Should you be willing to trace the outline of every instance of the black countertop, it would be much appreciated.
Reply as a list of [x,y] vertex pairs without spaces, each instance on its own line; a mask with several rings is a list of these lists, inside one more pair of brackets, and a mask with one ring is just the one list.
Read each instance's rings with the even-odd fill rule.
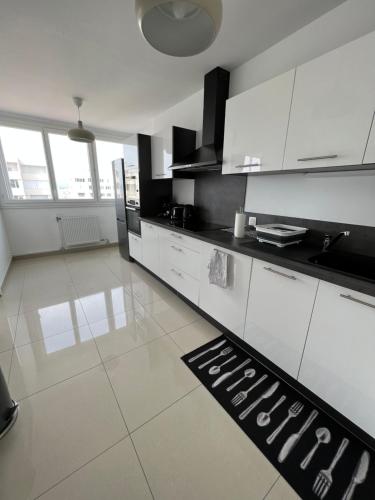
[[277,265],[341,286],[363,293],[370,295],[375,297],[375,282],[363,278],[326,268],[309,262],[309,258],[313,257],[321,252],[321,246],[314,245],[307,241],[304,241],[297,245],[292,245],[284,248],[280,248],[264,243],[260,243],[253,237],[247,237],[242,239],[234,238],[232,233],[221,230],[193,232],[171,225],[168,219],[156,217],[144,217],[140,219],[175,232],[181,233],[193,238],[215,245]]

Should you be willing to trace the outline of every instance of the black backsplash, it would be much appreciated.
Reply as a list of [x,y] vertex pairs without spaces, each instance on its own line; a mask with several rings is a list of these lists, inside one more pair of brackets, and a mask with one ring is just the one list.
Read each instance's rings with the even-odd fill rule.
[[318,246],[322,246],[325,233],[334,235],[339,232],[344,231],[350,231],[350,236],[342,238],[335,245],[335,250],[351,252],[375,257],[375,227],[332,222],[273,215],[254,213],[247,213],[247,215],[257,216],[257,224],[280,223],[309,228],[308,240],[313,244]]
[[247,179],[246,176],[234,175],[223,175],[216,172],[214,173],[201,174],[195,178],[195,193],[194,204],[199,210],[200,218],[207,222],[232,226],[234,225],[235,212],[241,206],[243,207],[245,202],[246,186]]

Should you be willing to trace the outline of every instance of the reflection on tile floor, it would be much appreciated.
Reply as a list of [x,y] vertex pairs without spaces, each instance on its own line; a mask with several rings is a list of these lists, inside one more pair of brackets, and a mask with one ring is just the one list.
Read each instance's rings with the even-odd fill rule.
[[298,500],[296,495],[208,393],[180,360],[181,355],[214,338],[220,333],[170,291],[136,264],[123,261],[116,247],[59,256],[15,261],[12,265],[0,304],[0,365],[8,382],[13,397],[20,400],[20,416],[15,427],[0,443],[0,500],[42,500],[151,499],[203,499]]

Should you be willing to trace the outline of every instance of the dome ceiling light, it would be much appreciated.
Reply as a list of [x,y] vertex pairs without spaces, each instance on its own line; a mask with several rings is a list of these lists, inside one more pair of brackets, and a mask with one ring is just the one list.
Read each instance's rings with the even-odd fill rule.
[[222,0],[136,0],[135,5],[138,24],[143,35],[149,44],[159,51],[172,56],[183,57],[193,56],[205,50],[213,43],[220,29],[222,18]]
[[73,141],[87,143],[92,143],[95,139],[95,135],[91,132],[83,127],[83,124],[81,120],[80,113],[80,108],[83,102],[83,98],[79,97],[73,97],[73,100],[78,109],[78,128],[73,128],[68,131],[68,137]]

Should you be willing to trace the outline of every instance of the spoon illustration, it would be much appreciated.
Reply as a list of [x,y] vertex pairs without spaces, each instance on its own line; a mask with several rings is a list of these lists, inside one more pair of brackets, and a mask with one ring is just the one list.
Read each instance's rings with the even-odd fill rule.
[[331,439],[331,435],[330,431],[326,428],[322,427],[323,428],[318,428],[316,431],[317,442],[316,443],[308,454],[301,463],[300,466],[302,470],[305,470],[308,466],[315,453],[320,445],[321,444],[327,444],[329,443]]
[[270,423],[271,417],[270,417],[273,411],[274,411],[286,400],[286,396],[284,395],[283,395],[268,412],[261,412],[258,414],[257,421],[258,426],[262,427],[266,426]]
[[247,378],[251,378],[255,376],[256,372],[256,370],[251,368],[244,370],[244,375],[237,381],[232,384],[228,387],[227,386],[226,391],[230,391],[233,389],[244,380]]
[[227,364],[236,359],[237,357],[238,356],[234,355],[219,365],[211,366],[208,373],[211,375],[215,375],[221,372],[221,367],[222,367]]

